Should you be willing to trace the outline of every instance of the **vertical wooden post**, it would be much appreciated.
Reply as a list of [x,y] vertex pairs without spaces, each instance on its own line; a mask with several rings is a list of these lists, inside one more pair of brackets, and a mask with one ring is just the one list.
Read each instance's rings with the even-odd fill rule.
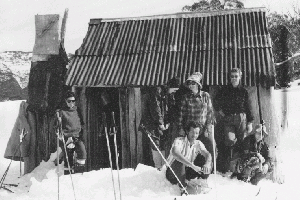
[[135,103],[135,92],[134,88],[129,88],[128,99],[129,110],[127,118],[129,119],[128,124],[130,147],[131,161],[131,167],[135,168],[137,164],[137,148],[136,143],[137,139],[136,122],[135,124],[136,120],[135,113],[136,115],[135,108],[136,110]]
[[127,127],[127,123],[128,119],[127,114],[128,114],[127,110],[128,110],[127,104],[128,104],[127,98],[128,98],[127,92],[127,88],[120,88],[119,91],[119,98],[120,116],[120,126],[121,132],[122,150],[122,168],[127,168],[131,167],[130,164],[131,157],[130,156],[130,149],[128,135],[129,135]]
[[136,144],[137,142],[137,164],[142,163],[143,163],[143,133],[138,130],[142,114],[142,108],[141,89],[139,88],[135,88],[135,97],[136,115],[136,125],[137,139]]

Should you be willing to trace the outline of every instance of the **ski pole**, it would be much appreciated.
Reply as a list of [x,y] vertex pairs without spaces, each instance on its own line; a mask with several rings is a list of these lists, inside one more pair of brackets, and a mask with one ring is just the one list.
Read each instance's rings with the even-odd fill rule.
[[111,113],[112,119],[112,133],[114,136],[114,143],[115,149],[116,163],[117,169],[118,179],[118,183],[120,196],[120,200],[122,199],[121,190],[120,179],[119,170],[118,155],[117,141],[116,138],[116,126],[115,121],[114,112]]
[[73,191],[74,197],[75,200],[76,200],[75,189],[71,173],[69,160],[67,151],[66,146],[65,140],[63,135],[62,137],[63,145],[64,145],[64,149],[66,157],[68,168],[69,173],[71,181]]
[[[57,166],[59,166],[58,149],[59,147],[59,137],[61,136],[64,148],[66,158],[68,167],[68,169],[71,181],[73,191],[74,199],[76,200],[76,197],[74,185],[71,173],[69,161],[67,153],[66,144],[64,138],[64,136],[62,132],[62,122],[61,118],[59,114],[59,112],[57,112],[58,124],[58,132],[57,136],[58,134],[57,141],[57,159],[58,161]],[[58,196],[59,194],[59,167],[58,168]],[[59,200],[59,195],[58,198]]]
[[106,119],[106,115],[104,111],[102,114],[102,122],[104,127],[105,135],[106,135],[107,145],[109,156],[110,165],[112,178],[113,187],[115,200],[116,200],[116,194],[114,181],[113,170],[111,155],[110,145],[109,140],[107,126]]
[[[20,178],[22,175],[22,160],[21,158],[22,154],[21,156],[22,152],[21,149],[21,145],[19,146],[20,148]],[[24,132],[24,128],[21,132],[20,137],[20,145],[23,141],[23,140],[24,134],[23,136]]]
[[145,134],[147,134],[148,137],[152,143],[163,159],[166,164],[169,168],[175,177],[182,188],[183,188],[187,195],[188,195],[188,193],[186,189],[181,182],[171,167],[167,160],[166,160],[161,152],[153,140],[150,136],[151,134],[142,123],[140,126]]
[[[13,161],[18,150],[20,149],[21,144],[20,142],[17,148],[16,148],[14,153],[8,166],[0,181],[0,188],[4,187],[3,186],[4,181],[6,177],[12,162]],[[27,132],[25,132],[25,129],[22,129],[22,132],[23,138],[26,136]]]
[[59,131],[57,134],[57,170],[58,184],[58,200],[59,200],[59,184],[60,186],[59,181],[59,151],[58,153],[59,147]]

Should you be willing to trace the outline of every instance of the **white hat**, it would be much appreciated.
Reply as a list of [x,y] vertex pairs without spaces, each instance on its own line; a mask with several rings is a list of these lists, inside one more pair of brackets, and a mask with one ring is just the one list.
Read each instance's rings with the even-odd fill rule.
[[190,75],[186,81],[194,81],[195,82],[202,87],[202,84],[200,82],[202,78],[202,74],[199,72],[194,72],[191,76]]

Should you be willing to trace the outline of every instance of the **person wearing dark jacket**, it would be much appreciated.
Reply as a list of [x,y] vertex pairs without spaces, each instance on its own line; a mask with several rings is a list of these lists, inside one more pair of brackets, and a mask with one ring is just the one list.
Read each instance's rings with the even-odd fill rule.
[[166,148],[165,146],[166,157],[168,157],[171,147],[175,138],[179,136],[178,134],[177,121],[179,111],[179,107],[177,103],[176,102],[176,95],[179,88],[180,81],[178,77],[174,77],[168,81],[167,86],[167,92],[166,99],[167,107],[165,120],[167,132],[166,141]]
[[243,140],[252,130],[252,122],[254,119],[251,109],[251,104],[248,92],[245,88],[241,86],[241,80],[242,72],[237,68],[233,68],[231,71],[231,75],[230,77],[231,83],[223,89],[218,92],[215,98],[214,106],[215,110],[221,117],[223,125],[224,137],[224,149],[225,153],[224,160],[232,158],[236,150]]
[[[78,108],[75,104],[75,95],[73,92],[69,91],[65,94],[64,104],[62,108],[61,109],[57,111],[58,115],[58,120],[61,124],[62,133],[67,147],[71,148],[75,148],[75,153],[76,151],[77,157],[76,162],[80,165],[84,165],[87,157],[85,146],[83,142],[82,129],[84,125],[84,122],[82,118],[81,113]],[[65,151],[64,154],[66,153]],[[66,162],[65,165],[66,167]]]
[[[241,158],[257,157],[259,160],[259,164],[257,168],[252,172],[254,174],[248,174],[251,176],[250,181],[253,185],[257,185],[259,181],[266,177],[268,172],[269,173],[273,171],[273,164],[272,159],[270,156],[269,145],[265,142],[265,138],[269,135],[266,131],[266,127],[260,124],[255,127],[254,134],[252,134],[246,137],[242,143],[240,150],[241,156]],[[243,174],[240,176],[243,177]],[[237,175],[238,177],[239,179],[239,175]]]
[[[155,144],[159,149],[165,158],[165,140],[166,134],[165,130],[166,130],[164,118],[165,118],[166,106],[166,100],[161,87],[159,87],[153,88],[155,87],[151,88],[149,94],[147,94],[145,102],[145,108],[140,122],[140,126],[142,125],[152,134],[152,138]],[[159,169],[163,166],[164,162],[163,159],[160,154],[152,143],[151,144],[152,157],[154,164],[154,166]]]

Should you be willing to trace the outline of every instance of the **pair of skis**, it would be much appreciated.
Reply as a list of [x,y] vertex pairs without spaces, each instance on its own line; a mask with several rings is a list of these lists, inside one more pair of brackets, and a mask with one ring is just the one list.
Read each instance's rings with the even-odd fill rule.
[[114,145],[116,162],[118,178],[118,184],[119,190],[120,200],[122,199],[121,191],[120,178],[119,172],[118,153],[117,145],[116,132],[116,125],[115,121],[114,112],[111,113],[111,125],[109,129],[109,134],[108,131],[107,120],[105,111],[102,114],[102,124],[104,128],[106,138],[107,142],[107,146],[109,155],[110,166],[111,170],[112,180],[114,192],[114,196],[116,200],[117,199],[115,186],[114,179],[113,171],[112,158],[111,150],[110,148],[109,135],[113,135],[114,137]]

